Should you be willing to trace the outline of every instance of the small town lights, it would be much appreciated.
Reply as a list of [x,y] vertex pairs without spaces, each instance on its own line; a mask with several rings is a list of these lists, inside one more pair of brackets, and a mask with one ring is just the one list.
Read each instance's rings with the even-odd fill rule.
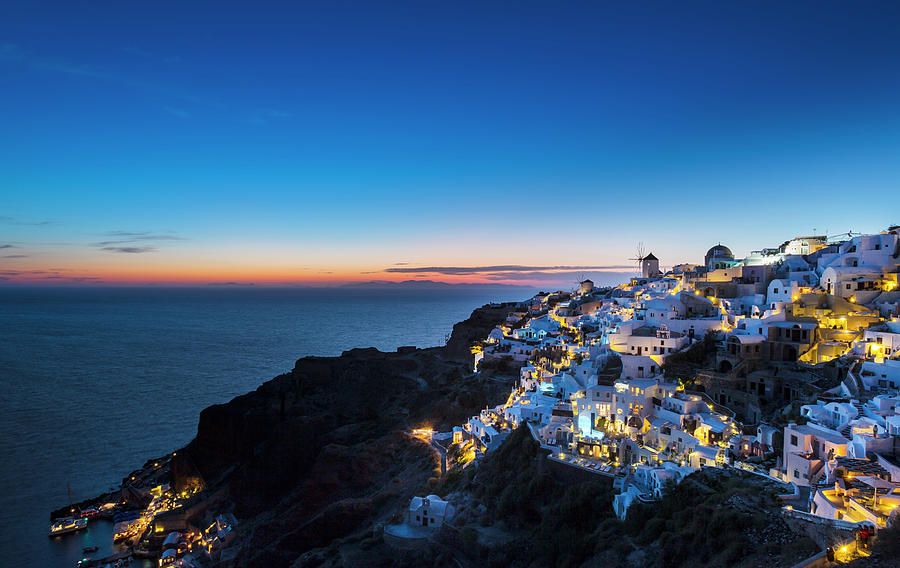
[[[767,362],[816,364],[843,358],[849,350],[867,365],[884,365],[870,356],[886,349],[874,343],[866,328],[885,320],[873,309],[868,287],[857,298],[842,282],[836,293],[791,275],[772,285],[770,302],[765,300],[764,271],[746,263],[744,277],[759,285],[756,295],[729,299],[726,287],[735,284],[716,280],[720,276],[702,268],[672,287],[679,274],[668,275],[650,282],[625,284],[618,291],[630,294],[619,299],[616,292],[600,298],[581,292],[539,294],[521,306],[513,326],[509,317],[490,332],[491,339],[473,344],[473,353],[482,345],[484,360],[511,358],[522,364],[518,382],[510,391],[505,404],[482,410],[463,426],[432,435],[440,442],[452,436],[450,470],[489,454],[515,426],[526,424],[530,434],[547,452],[555,467],[575,466],[606,476],[625,476],[624,491],[631,483],[643,495],[664,478],[675,482],[696,469],[729,466],[755,471],[759,464],[746,458],[770,451],[780,428],[759,423],[759,417],[731,410],[723,392],[698,395],[703,383],[696,372],[673,366],[681,378],[665,377],[666,355],[688,349],[708,333],[717,345],[700,345],[716,353],[716,367],[726,357],[730,364],[721,374],[733,373],[743,353],[754,353],[753,366],[764,368]],[[810,453],[795,452],[770,475],[784,481],[807,471]],[[898,510],[895,503],[861,503],[870,513],[884,517]],[[829,433],[827,441],[846,459],[848,443],[838,444],[846,429]],[[427,441],[432,428],[421,424],[409,431]],[[847,267],[839,253],[821,258],[837,267]],[[854,362],[853,373],[871,383],[875,380]],[[890,354],[895,350],[896,340],[880,336]],[[834,491],[834,478],[816,488],[820,492]],[[864,481],[845,474],[852,492]],[[752,394],[779,390],[757,383]],[[816,258],[796,260],[814,271]],[[768,346],[793,343],[790,350],[768,350]],[[864,427],[854,422],[849,434],[862,434]],[[622,369],[606,365],[617,356]],[[818,418],[814,413],[806,418],[815,426]],[[790,459],[804,464],[796,468],[789,466]],[[797,439],[794,446],[802,449],[806,441]],[[702,367],[713,364],[709,356]]]

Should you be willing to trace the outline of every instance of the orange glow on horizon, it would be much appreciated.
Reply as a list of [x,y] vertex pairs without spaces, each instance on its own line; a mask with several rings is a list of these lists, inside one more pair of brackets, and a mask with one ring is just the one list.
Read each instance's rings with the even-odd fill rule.
[[[551,284],[553,273],[546,273],[550,280],[489,277],[478,274],[413,273],[392,273],[376,270],[335,269],[331,270],[291,269],[276,267],[202,266],[184,266],[141,265],[137,266],[100,266],[94,269],[50,269],[22,270],[22,274],[7,277],[5,284],[78,284],[111,285],[198,285],[225,284],[267,286],[314,285],[335,285],[376,281],[392,282],[415,281],[432,281],[453,284],[496,284],[530,286],[547,286]],[[560,273],[560,281],[568,283],[568,275]]]
[[[311,285],[322,286],[375,281],[395,282],[412,281],[431,281],[455,284],[499,284],[560,289],[576,286],[577,267],[555,266],[506,265],[489,258],[479,258],[475,267],[472,258],[467,262],[457,262],[460,258],[445,260],[441,263],[395,263],[372,255],[360,266],[359,256],[342,254],[324,255],[319,251],[305,254],[279,250],[263,255],[252,255],[234,246],[225,257],[220,251],[168,251],[165,256],[153,254],[93,254],[89,251],[68,251],[65,256],[56,251],[36,254],[5,267],[0,284],[35,284],[170,285],[200,286],[214,284],[273,286]],[[612,266],[608,274],[621,273],[621,281],[625,280],[633,270]],[[418,267],[438,267],[433,270],[424,270]]]

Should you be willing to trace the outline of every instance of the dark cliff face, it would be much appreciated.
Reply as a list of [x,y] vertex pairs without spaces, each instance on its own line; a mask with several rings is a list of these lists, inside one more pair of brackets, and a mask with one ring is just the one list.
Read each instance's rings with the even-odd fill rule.
[[462,360],[471,357],[469,350],[473,343],[484,340],[494,327],[505,320],[509,313],[521,309],[508,304],[504,304],[495,307],[485,306],[474,311],[467,320],[454,325],[451,336],[444,349],[446,356]]
[[177,456],[174,471],[199,471],[210,487],[226,487],[239,517],[243,519],[245,546],[237,565],[254,566],[286,566],[306,550],[327,545],[329,541],[351,533],[392,512],[417,489],[425,487],[438,462],[427,445],[401,432],[425,424],[441,429],[459,423],[489,404],[495,404],[505,398],[508,388],[472,374],[469,347],[505,318],[510,308],[481,308],[455,327],[446,347],[385,353],[372,349],[355,349],[335,358],[308,357],[298,360],[293,371],[270,380],[255,391],[202,411],[196,438]]

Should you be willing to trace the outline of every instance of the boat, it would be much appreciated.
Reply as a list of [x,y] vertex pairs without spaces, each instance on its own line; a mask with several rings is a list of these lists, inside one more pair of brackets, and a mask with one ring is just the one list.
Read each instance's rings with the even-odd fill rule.
[[51,524],[49,531],[49,536],[56,536],[73,532],[86,528],[88,522],[88,518],[76,518],[68,517],[66,518],[62,518]]
[[89,546],[82,549],[83,554],[87,554],[95,552],[99,550],[99,546],[93,545],[95,546]]
[[99,510],[94,506],[86,508],[82,511],[79,516],[84,517],[91,518],[99,515]]

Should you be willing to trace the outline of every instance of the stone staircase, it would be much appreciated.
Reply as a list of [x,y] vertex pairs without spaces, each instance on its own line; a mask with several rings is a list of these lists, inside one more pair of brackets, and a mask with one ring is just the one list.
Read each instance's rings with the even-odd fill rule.
[[[851,403],[857,410],[858,413],[857,418],[864,416],[864,403],[854,399]],[[849,423],[840,431],[843,436],[849,440],[852,440],[852,432],[851,426]]]
[[840,432],[846,439],[851,440],[852,440],[851,424],[847,424]]

